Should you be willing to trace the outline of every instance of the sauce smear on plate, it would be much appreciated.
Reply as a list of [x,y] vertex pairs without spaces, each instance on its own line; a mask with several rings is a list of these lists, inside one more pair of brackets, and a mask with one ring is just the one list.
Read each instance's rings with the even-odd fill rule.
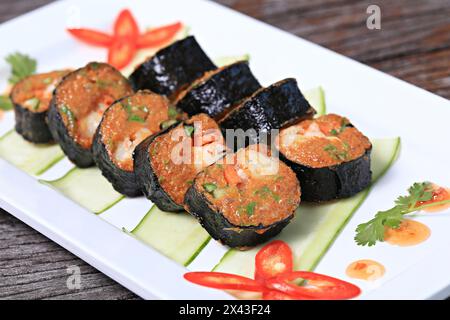
[[404,246],[411,246],[416,245],[423,242],[428,239],[431,233],[430,229],[424,224],[410,219],[404,219],[400,225],[399,228],[395,229],[387,227],[385,228],[384,239],[388,243],[393,245]]
[[[417,203],[417,206],[429,205],[433,203],[441,202],[443,201],[450,200],[450,188],[447,188],[439,186],[435,184],[432,184],[433,191],[432,192],[432,197],[430,200],[426,201],[421,201]],[[428,207],[423,209],[422,210],[426,212],[438,212],[450,208],[450,203],[444,203],[444,204],[433,206]]]
[[382,277],[385,273],[385,269],[383,265],[376,261],[367,259],[358,260],[353,262],[347,267],[346,272],[347,275],[352,278],[370,281],[376,280]]

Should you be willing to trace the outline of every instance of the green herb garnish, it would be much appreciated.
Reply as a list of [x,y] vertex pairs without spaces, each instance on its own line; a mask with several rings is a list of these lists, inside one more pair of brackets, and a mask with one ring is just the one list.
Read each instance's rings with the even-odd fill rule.
[[[333,159],[338,160],[344,161],[348,159],[348,154],[347,150],[339,150],[336,146],[332,144],[329,144],[325,146],[323,150],[327,152]],[[345,149],[348,149],[348,144],[344,144]]]
[[227,187],[223,188],[218,188],[212,192],[214,193],[213,194],[214,198],[219,198],[223,197],[226,193],[227,191]]
[[341,125],[339,129],[339,133],[342,133],[346,128],[348,124],[347,120],[344,118],[342,118],[341,123]]
[[176,108],[172,106],[171,105],[168,109],[168,114],[169,118],[176,118],[178,116],[178,112]]
[[5,96],[0,96],[0,110],[8,111],[9,110],[13,109],[13,104],[9,97]]
[[[128,115],[128,121],[138,122],[141,123],[145,123],[146,120],[148,116],[148,108],[145,106],[133,106],[132,107],[131,102],[129,98],[126,103],[122,103],[122,105],[124,109]],[[135,113],[135,111],[139,111],[139,110],[144,112],[147,115],[145,117],[141,117],[141,116]]]
[[187,135],[187,136],[191,137],[194,131],[194,127],[189,125],[185,125],[184,128],[185,132]]
[[334,129],[334,128],[330,130],[330,134],[336,136],[341,133],[345,130],[348,124],[347,120],[344,118],[342,118],[340,128],[338,130]]
[[247,204],[246,209],[246,213],[248,216],[252,216],[254,213],[255,208],[257,203],[255,202],[249,202],[251,203]]
[[203,187],[208,193],[212,193],[213,191],[217,189],[217,185],[213,183],[205,183],[204,182]]
[[150,153],[152,156],[156,156],[159,150],[158,151],[160,144],[159,142],[155,142],[155,144],[154,144],[152,149],[151,149]]
[[136,114],[132,114],[128,117],[128,121],[138,122],[141,123],[145,123],[146,119],[143,118]]
[[96,62],[92,62],[88,65],[94,70],[97,70],[100,66],[100,64]]
[[127,103],[122,103],[122,105],[124,109],[127,113],[129,116],[132,112],[132,107],[130,103],[129,104],[129,100]]
[[107,142],[107,145],[109,149],[110,150],[114,149],[115,143],[110,137]]
[[254,191],[255,196],[256,195],[258,195],[262,198],[267,198],[265,197],[270,196],[277,202],[281,201],[280,200],[280,196],[273,191],[267,186],[263,186],[263,187],[259,189]]
[[176,120],[172,119],[173,120],[168,120],[164,121],[160,124],[160,128],[164,130],[165,129],[169,127],[177,122]]
[[431,200],[433,195],[433,185],[429,182],[422,182],[418,183],[414,183],[408,190],[409,195],[398,197],[393,208],[385,211],[378,211],[373,219],[365,223],[359,224],[356,229],[355,241],[359,245],[365,246],[366,245],[371,246],[375,245],[377,241],[384,241],[384,237],[385,227],[396,229],[399,227],[404,218],[404,215],[424,209],[425,208],[450,203],[450,200],[446,200],[428,204],[416,206],[419,202]]
[[38,110],[40,104],[40,100],[36,98],[32,98],[27,100],[26,99],[25,104],[26,104],[33,110]]
[[190,180],[186,181],[186,184],[191,185],[193,184],[193,180]]
[[63,112],[67,117],[69,121],[73,126],[74,123],[76,118],[74,114],[69,107],[65,105],[61,105],[60,108],[61,112]]
[[50,77],[46,77],[48,78],[43,79],[43,83],[49,85],[47,84],[51,84],[53,81],[54,80]]
[[97,78],[96,83],[100,88],[105,88],[111,85],[111,82],[100,79],[98,79]]
[[4,59],[11,65],[11,74],[8,80],[10,84],[15,84],[26,77],[35,73],[37,64],[36,60],[31,58],[27,55],[18,52],[9,55]]

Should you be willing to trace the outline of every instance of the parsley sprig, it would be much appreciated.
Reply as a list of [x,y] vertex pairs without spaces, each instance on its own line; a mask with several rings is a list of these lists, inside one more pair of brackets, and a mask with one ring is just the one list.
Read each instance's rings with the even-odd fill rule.
[[414,183],[408,190],[408,195],[398,197],[393,208],[385,211],[379,211],[372,220],[357,226],[355,240],[358,245],[366,246],[365,245],[371,246],[375,245],[377,241],[384,241],[384,237],[385,227],[387,227],[395,229],[399,227],[404,218],[404,215],[424,209],[428,207],[441,205],[446,203],[450,203],[450,200],[446,200],[422,205],[418,205],[419,202],[431,200],[433,195],[433,185],[429,182],[421,182],[419,183]]
[[[11,84],[15,84],[24,78],[35,73],[37,64],[36,60],[31,58],[27,55],[16,52],[17,53],[10,54],[5,58],[6,62],[11,66],[11,73],[8,82]],[[14,107],[9,97],[5,95],[0,95],[0,109],[5,111],[10,110]]]
[[4,110],[5,111],[13,109],[13,105],[9,97],[5,96],[0,96],[0,110]]
[[8,80],[10,84],[15,84],[24,78],[35,73],[36,71],[37,64],[36,60],[32,58],[27,55],[17,52],[7,56],[5,59],[11,66],[11,74]]

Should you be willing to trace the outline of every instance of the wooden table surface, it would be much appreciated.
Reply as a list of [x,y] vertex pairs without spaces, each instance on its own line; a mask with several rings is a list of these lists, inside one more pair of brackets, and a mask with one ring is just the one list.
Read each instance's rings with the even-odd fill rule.
[[[273,25],[324,46],[444,97],[450,98],[450,0],[399,0],[393,1],[321,0],[220,0],[218,2]],[[0,299],[139,299],[135,295],[67,251],[4,211],[0,210]],[[49,0],[17,0],[0,2],[0,23],[52,1]],[[378,4],[381,9],[381,30],[370,30],[366,27],[367,7],[371,4]],[[67,288],[67,266],[80,266],[82,276],[81,289],[71,290]]]

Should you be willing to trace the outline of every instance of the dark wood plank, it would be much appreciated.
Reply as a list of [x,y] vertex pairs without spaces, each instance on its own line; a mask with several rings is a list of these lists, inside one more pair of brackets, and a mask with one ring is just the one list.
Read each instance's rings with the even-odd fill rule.
[[53,0],[20,0],[16,1],[0,1],[0,23],[8,20],[32,10],[36,9],[40,7],[49,3],[53,2]]
[[[393,1],[339,0],[218,0],[218,2],[273,25],[336,51],[445,97],[450,98],[450,1],[434,0],[399,0]],[[138,299],[135,295],[34,230],[0,209],[0,299]],[[17,0],[0,2],[0,23],[51,2],[51,0]],[[374,2],[381,7],[381,30],[370,30],[366,28],[366,7]],[[67,268],[75,265],[81,268],[81,290],[71,290],[67,288]]]
[[[425,1],[419,0],[374,1],[366,0],[325,0],[311,1],[289,0],[284,1],[276,0],[223,0],[222,2],[235,9],[280,28],[324,46],[369,65],[431,91],[444,97],[450,98],[450,55],[448,51],[450,47],[450,1],[434,0]],[[370,30],[366,27],[367,7],[375,2],[381,7],[381,30]],[[414,73],[410,70],[421,70]]]
[[[0,210],[0,299],[136,299],[135,295],[64,249],[26,225],[2,210]],[[69,289],[66,283],[69,275],[66,268],[78,265],[81,276],[81,289]]]

